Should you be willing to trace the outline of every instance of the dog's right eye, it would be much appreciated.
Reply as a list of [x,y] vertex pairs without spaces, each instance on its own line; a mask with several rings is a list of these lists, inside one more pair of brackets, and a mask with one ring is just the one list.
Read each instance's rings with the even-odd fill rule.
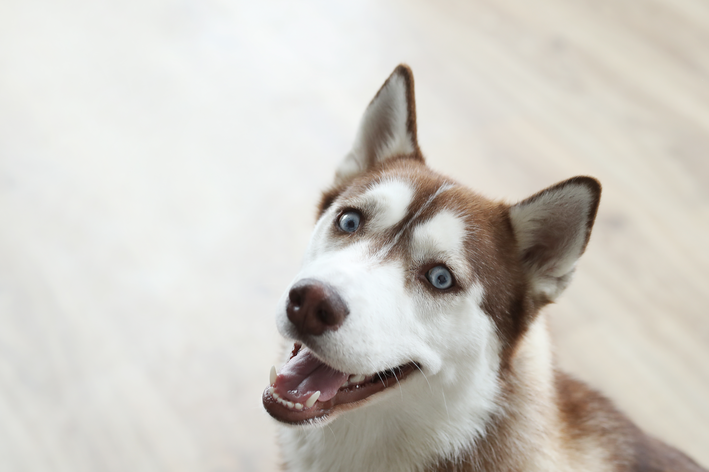
[[354,211],[347,211],[341,215],[338,221],[338,225],[340,229],[346,232],[351,233],[355,232],[359,228],[361,217],[359,213]]
[[427,272],[426,276],[430,283],[436,288],[440,290],[445,290],[449,288],[453,285],[453,277],[449,270],[445,267],[441,265],[434,267]]

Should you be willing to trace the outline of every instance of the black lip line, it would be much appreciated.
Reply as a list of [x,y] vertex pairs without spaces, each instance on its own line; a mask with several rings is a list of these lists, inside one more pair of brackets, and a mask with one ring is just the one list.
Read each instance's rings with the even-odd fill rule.
[[[408,365],[412,365],[421,371],[421,365],[416,361],[410,361],[410,362],[388,369],[371,374],[357,374],[349,373],[347,377],[354,375],[363,375],[366,377],[376,377],[383,381],[382,376],[384,376],[384,378],[397,377],[397,374],[392,371],[396,370],[400,371]],[[302,342],[294,341],[294,346],[291,352],[288,362],[294,358],[300,351],[304,345]],[[319,361],[329,368],[334,370],[339,371],[325,362],[321,360]],[[314,349],[304,346],[312,352],[315,353]],[[357,385],[364,385],[367,383],[354,384]],[[341,387],[338,391],[343,389],[349,387]]]
[[[264,406],[269,414],[277,420],[284,423],[292,425],[298,425],[313,424],[330,416],[338,406],[354,408],[365,400],[394,386],[394,383],[389,384],[392,378],[400,385],[400,381],[404,380],[411,374],[417,370],[421,371],[420,363],[414,361],[388,370],[394,374],[382,378],[374,374],[373,381],[362,384],[356,384],[354,389],[347,388],[338,390],[338,393],[331,399],[326,402],[322,402],[316,401],[314,405],[308,409],[298,410],[293,410],[279,404],[268,391],[270,386],[264,391],[263,398]],[[369,394],[364,397],[347,402],[341,403],[335,403],[335,400],[340,393],[347,395],[355,394],[360,388],[365,389],[374,388],[378,390]],[[277,412],[279,410],[285,415],[277,414],[274,415],[271,409],[275,407]],[[314,415],[307,418],[302,418],[303,414],[308,415],[308,413],[314,413]],[[374,387],[381,380],[384,388]],[[398,374],[404,374],[401,379]],[[392,372],[398,369],[398,373]]]
[[289,361],[293,359],[298,353],[301,349],[303,345],[303,344],[297,341],[295,343],[294,341],[294,346],[292,350],[291,354],[289,358]]

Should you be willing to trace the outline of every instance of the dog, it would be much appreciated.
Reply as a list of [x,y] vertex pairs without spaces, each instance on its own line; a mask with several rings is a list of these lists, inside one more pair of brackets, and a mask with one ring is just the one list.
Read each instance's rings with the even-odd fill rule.
[[557,298],[569,284],[577,262],[587,246],[600,200],[601,186],[595,178],[580,176],[558,183],[514,205],[489,200],[427,167],[418,145],[413,74],[403,63],[394,70],[365,110],[351,151],[337,169],[333,186],[323,193],[316,223],[301,269],[279,303],[276,318],[279,333],[294,342],[279,373],[274,366],[261,400],[268,414],[285,425],[278,431],[285,471],[356,471],[636,471],[706,471],[683,453],[643,433],[603,396],[555,367],[544,313],[540,309]]

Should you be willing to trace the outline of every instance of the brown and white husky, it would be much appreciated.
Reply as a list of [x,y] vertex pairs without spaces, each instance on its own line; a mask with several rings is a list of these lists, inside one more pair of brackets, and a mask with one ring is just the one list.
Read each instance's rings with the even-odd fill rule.
[[552,186],[514,205],[490,200],[427,167],[417,144],[413,75],[408,67],[400,64],[384,84],[364,113],[352,150],[337,169],[334,184],[321,198],[318,218],[303,265],[277,307],[277,325],[281,334],[295,343],[279,373],[274,367],[262,400],[267,412],[281,423],[280,439],[285,470],[317,472],[354,471],[705,471],[679,451],[641,432],[603,396],[555,368],[545,317],[540,310],[564,291],[588,242],[599,203],[601,186],[593,177],[575,177]]

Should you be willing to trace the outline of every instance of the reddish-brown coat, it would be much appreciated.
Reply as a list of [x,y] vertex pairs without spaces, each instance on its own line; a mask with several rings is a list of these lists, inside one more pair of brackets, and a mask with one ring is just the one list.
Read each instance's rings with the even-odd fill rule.
[[[530,407],[547,415],[546,427],[554,429],[558,451],[553,452],[559,457],[576,458],[581,450],[589,445],[597,449],[608,470],[619,472],[707,472],[681,452],[645,434],[613,406],[610,401],[584,384],[559,371],[554,372],[551,388],[552,396],[546,399],[535,398],[527,389],[528,382],[518,365],[518,349],[539,311],[550,300],[533,298],[527,276],[525,255],[520,254],[510,218],[510,205],[489,200],[456,183],[452,188],[441,194],[435,208],[424,209],[417,217],[424,222],[443,207],[464,217],[469,230],[464,246],[476,281],[484,287],[483,309],[495,324],[502,343],[500,381],[502,388],[501,404],[503,413],[492,418],[484,435],[465,451],[454,458],[441,458],[428,468],[428,472],[523,471],[526,463],[534,454],[535,438],[520,438],[521,431],[536,431],[526,415]],[[410,155],[390,156],[383,163],[367,162],[365,172],[337,184],[323,193],[318,209],[318,218],[340,198],[361,193],[373,182],[385,176],[397,176],[412,183],[416,190],[416,196],[409,206],[407,215],[391,232],[395,233],[405,228],[406,222],[442,184],[455,182],[427,168],[417,144],[413,75],[407,65],[399,65],[390,78],[397,74],[405,78],[408,115],[406,127],[416,150]],[[582,177],[560,184],[582,183],[590,189],[593,201],[586,228],[586,243],[591,230],[600,198],[600,185],[593,179]],[[391,257],[407,257],[403,249],[393,248]],[[526,201],[532,201],[545,193],[549,188],[531,197]]]

